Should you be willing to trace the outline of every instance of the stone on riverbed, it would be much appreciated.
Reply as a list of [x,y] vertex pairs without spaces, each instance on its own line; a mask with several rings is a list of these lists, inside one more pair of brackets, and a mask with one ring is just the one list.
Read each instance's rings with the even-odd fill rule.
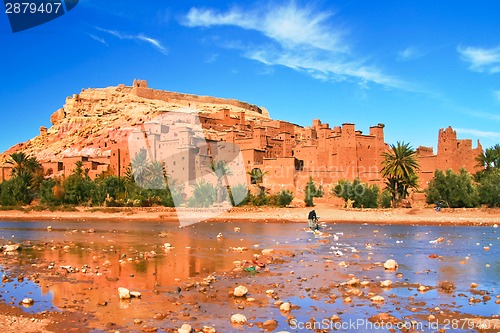
[[186,324],[183,324],[178,330],[177,329],[178,333],[191,333],[192,331],[192,326],[188,324],[184,323]]
[[398,263],[394,259],[390,259],[386,261],[383,266],[387,270],[395,271],[398,267]]
[[30,298],[25,298],[22,300],[22,304],[25,305],[32,305],[34,304],[34,300]]
[[119,287],[118,290],[120,300],[121,299],[129,299],[131,298],[131,294],[129,290],[128,289],[123,287]]
[[232,315],[230,320],[232,324],[242,325],[246,323],[247,322],[247,318],[244,315],[240,314],[236,314]]
[[234,289],[234,296],[237,297],[241,297],[245,296],[248,292],[248,291],[247,287],[240,285]]

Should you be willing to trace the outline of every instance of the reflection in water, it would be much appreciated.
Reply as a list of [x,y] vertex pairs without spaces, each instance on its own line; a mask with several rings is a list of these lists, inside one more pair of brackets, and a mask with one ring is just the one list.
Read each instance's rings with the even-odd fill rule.
[[[338,234],[339,239],[327,243],[319,242],[299,224],[267,223],[202,223],[183,228],[168,223],[150,222],[4,222],[0,223],[0,238],[4,244],[9,241],[27,244],[19,256],[19,265],[37,265],[42,272],[39,278],[39,291],[32,282],[26,282],[26,287],[14,289],[4,286],[1,299],[8,302],[11,295],[18,301],[29,295],[36,301],[30,312],[53,308],[74,309],[94,314],[97,320],[94,324],[100,330],[110,323],[129,327],[135,318],[164,327],[181,327],[170,322],[212,323],[225,331],[236,330],[228,327],[228,313],[242,312],[238,303],[226,297],[237,281],[257,290],[257,286],[279,288],[280,296],[302,307],[293,313],[297,320],[307,321],[313,316],[328,317],[341,310],[343,320],[365,318],[382,311],[393,312],[397,309],[398,317],[412,316],[409,296],[416,302],[425,302],[425,308],[449,306],[467,314],[488,315],[499,314],[499,307],[494,301],[470,305],[467,298],[455,296],[460,292],[470,295],[470,283],[475,282],[484,290],[496,296],[500,276],[498,238],[495,229],[487,227],[469,227],[393,226],[346,224],[326,226],[326,231]],[[328,295],[318,296],[311,292],[349,280],[349,274],[377,283],[388,278],[401,286],[390,289],[376,290],[387,299],[398,299],[403,305],[387,302],[375,307],[366,299],[357,300],[356,306],[342,303],[342,295],[337,293],[337,300],[324,301]],[[281,264],[270,265],[270,272],[244,275],[236,279],[226,279],[225,273],[233,269],[235,260],[250,260],[265,247],[296,253]],[[256,304],[247,311],[258,320],[277,318],[280,329],[291,330],[283,315],[263,293],[255,292]],[[210,275],[215,274],[222,283],[208,288],[216,288],[213,299],[209,299],[208,293],[178,291],[178,287]],[[413,288],[401,287],[405,283],[437,287],[442,281],[451,281],[457,286],[457,292],[450,295],[434,289],[426,293],[418,293]],[[390,258],[395,259],[399,264],[398,272],[403,274],[401,278],[380,268],[380,263]],[[142,293],[142,298],[120,301],[117,292],[118,286]],[[160,324],[154,318],[157,313],[165,314],[168,318]],[[192,311],[206,316],[194,319],[188,314]],[[428,242],[443,236],[444,241],[435,245]],[[170,243],[172,247],[166,250],[163,243]],[[339,257],[334,254],[338,250],[345,254]],[[344,260],[348,268],[337,265]],[[231,248],[244,248],[248,250],[235,251]],[[434,253],[439,257],[434,259],[428,257]],[[490,251],[483,250],[483,246],[490,246]],[[51,224],[52,232],[45,230]]]

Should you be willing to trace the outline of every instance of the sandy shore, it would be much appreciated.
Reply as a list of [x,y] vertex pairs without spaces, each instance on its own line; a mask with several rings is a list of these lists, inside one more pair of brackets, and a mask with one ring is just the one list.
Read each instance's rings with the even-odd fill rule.
[[[500,209],[477,208],[471,209],[443,209],[437,213],[433,208],[393,209],[340,209],[332,206],[320,204],[314,207],[319,217],[321,222],[352,223],[361,223],[427,225],[491,225],[500,223]],[[63,220],[74,220],[78,221],[93,220],[157,221],[174,222],[178,221],[177,211],[173,208],[159,207],[149,208],[79,208],[75,211],[21,211],[13,210],[0,212],[0,219],[25,221],[36,220],[40,221]],[[305,223],[310,208],[244,207],[237,207],[226,210],[178,208],[184,219],[203,220],[207,219],[213,222],[235,221],[242,222],[284,222]]]

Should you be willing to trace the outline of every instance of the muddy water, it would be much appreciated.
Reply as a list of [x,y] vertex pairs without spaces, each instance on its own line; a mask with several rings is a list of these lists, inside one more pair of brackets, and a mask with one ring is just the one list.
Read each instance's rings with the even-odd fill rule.
[[[154,222],[4,222],[0,223],[0,244],[22,243],[22,250],[15,254],[2,256],[2,273],[12,278],[11,282],[4,282],[0,291],[0,300],[16,305],[25,297],[34,298],[35,304],[24,309],[28,312],[37,312],[45,310],[76,311],[89,314],[89,329],[95,332],[120,331],[127,332],[142,331],[145,326],[166,332],[188,322],[198,329],[204,325],[216,327],[217,332],[260,332],[262,322],[274,318],[278,324],[275,331],[304,332],[316,329],[349,332],[389,332],[391,327],[375,326],[367,319],[382,312],[391,314],[407,325],[412,324],[416,331],[433,332],[442,327],[448,332],[474,332],[479,330],[464,319],[479,316],[489,323],[500,314],[500,305],[496,303],[500,279],[499,234],[493,227],[470,227],[392,226],[349,224],[328,224],[321,229],[329,235],[318,236],[304,230],[301,224],[265,223],[199,223],[182,229],[173,224]],[[255,272],[232,273],[234,260],[250,260],[267,248],[275,249],[275,253],[265,269]],[[141,292],[142,298],[120,301],[117,292],[118,286]],[[247,286],[252,301],[227,295],[238,283]],[[234,313],[243,313],[251,325],[232,326],[228,318]],[[397,272],[385,271],[381,264],[388,259],[395,259],[399,265]],[[367,286],[346,286],[341,284],[354,277],[371,283]],[[281,313],[275,301],[291,302],[293,306],[290,313]],[[384,303],[372,303],[369,298],[375,294],[384,297]],[[327,319],[337,314],[345,325],[335,324]],[[218,280],[210,284],[199,283],[210,274]],[[392,288],[380,288],[379,283],[384,280],[392,280]],[[450,282],[455,289],[446,291],[439,286],[445,281]],[[430,288],[425,292],[417,291],[419,284]],[[26,278],[21,283],[16,277],[23,272]],[[266,289],[274,289],[274,297],[266,295]],[[166,250],[163,243],[170,243],[172,247]],[[477,288],[471,288],[471,282],[478,283]],[[429,321],[428,314],[433,314],[436,318]],[[480,301],[470,303],[471,296]],[[491,331],[500,330],[499,323]],[[348,296],[352,301],[344,302]]]

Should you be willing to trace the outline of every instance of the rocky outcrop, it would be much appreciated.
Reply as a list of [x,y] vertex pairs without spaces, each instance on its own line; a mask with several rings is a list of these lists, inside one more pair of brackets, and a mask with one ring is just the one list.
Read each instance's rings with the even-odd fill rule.
[[83,155],[95,157],[109,157],[111,145],[126,142],[128,132],[133,126],[137,126],[152,119],[165,112],[182,110],[187,108],[198,111],[202,114],[213,114],[222,109],[228,109],[233,114],[245,113],[246,119],[269,119],[269,114],[266,110],[250,104],[234,100],[164,91],[148,88],[147,82],[143,80],[135,80],[133,86],[126,86],[122,84],[114,87],[84,89],[79,93],[67,98],[64,106],[53,113],[50,118],[52,124],[50,128],[41,130],[40,135],[24,143],[12,147],[7,151],[0,155],[0,165],[4,164],[10,154],[21,150],[41,161],[60,160],[64,157]]

